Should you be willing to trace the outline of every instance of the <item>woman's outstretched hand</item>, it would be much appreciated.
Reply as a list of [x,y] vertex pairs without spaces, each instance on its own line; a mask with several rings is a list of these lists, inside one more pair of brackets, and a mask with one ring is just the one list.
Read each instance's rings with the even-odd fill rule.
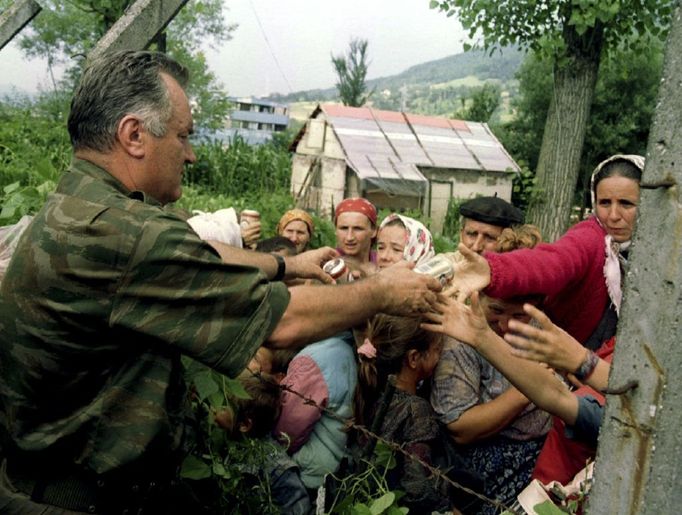
[[567,371],[571,373],[576,371],[584,360],[588,351],[575,339],[552,322],[547,315],[537,308],[529,304],[524,304],[524,311],[534,319],[539,327],[523,323],[517,320],[510,320],[509,325],[510,331],[503,337],[513,347],[512,354],[518,357],[546,363],[554,369]]
[[421,324],[423,328],[430,331],[445,334],[468,344],[475,348],[478,347],[491,330],[488,325],[479,300],[478,291],[471,294],[471,305],[469,306],[453,298],[442,295],[438,295],[438,301],[435,306],[435,311],[424,314],[429,322]]
[[462,304],[474,292],[482,290],[489,285],[491,278],[490,266],[484,257],[474,252],[461,243],[458,246],[459,253],[446,254],[453,263],[454,275],[443,294],[450,296],[456,296],[457,300]]

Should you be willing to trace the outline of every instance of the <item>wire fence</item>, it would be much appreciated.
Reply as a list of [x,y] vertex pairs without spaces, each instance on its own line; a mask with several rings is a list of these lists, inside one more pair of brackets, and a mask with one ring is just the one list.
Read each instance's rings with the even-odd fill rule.
[[[401,445],[384,438],[362,425],[355,424],[352,418],[345,418],[340,416],[331,410],[318,404],[315,400],[297,391],[285,384],[279,384],[279,388],[298,397],[307,405],[313,406],[321,412],[338,421],[343,423],[345,427],[354,429],[358,431],[375,442],[380,442],[391,450],[400,454],[407,459],[417,462],[428,471],[434,481],[441,480],[455,488],[475,497],[480,500],[488,504],[492,505],[499,510],[508,512],[513,515],[524,515],[524,513],[518,511],[496,499],[492,499],[461,484],[453,480],[449,477],[440,469],[435,467],[418,456],[410,453],[404,449]],[[262,381],[270,381],[262,377],[261,373],[251,371],[251,374]]]

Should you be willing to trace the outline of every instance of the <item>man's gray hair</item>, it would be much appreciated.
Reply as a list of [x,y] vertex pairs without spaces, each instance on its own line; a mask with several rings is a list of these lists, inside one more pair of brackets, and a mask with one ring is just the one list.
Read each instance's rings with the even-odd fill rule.
[[165,73],[177,81],[183,89],[188,85],[189,73],[185,67],[164,54],[157,52],[125,50],[107,54],[88,64],[83,72],[71,103],[71,109],[68,120],[68,129],[74,150],[87,149],[105,152],[113,148],[119,122],[125,115],[132,114],[139,116],[146,130],[158,137],[164,136],[173,111],[167,88],[160,74]]

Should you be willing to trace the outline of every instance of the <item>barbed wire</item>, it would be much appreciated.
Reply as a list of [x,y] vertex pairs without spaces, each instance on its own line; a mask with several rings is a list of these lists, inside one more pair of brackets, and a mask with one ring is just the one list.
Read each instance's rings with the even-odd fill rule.
[[[328,408],[320,405],[313,399],[297,391],[285,384],[279,384],[278,387],[282,390],[288,392],[298,397],[307,405],[313,406],[330,417],[342,423],[347,427],[357,430],[367,437],[372,438],[405,457],[418,463],[431,473],[431,479],[440,479],[454,487],[500,509],[508,512],[514,515],[524,515],[498,500],[492,499],[461,484],[453,480],[449,477],[440,469],[435,467],[418,456],[412,454],[407,451],[400,445],[384,438],[371,431],[364,425],[355,424],[352,418],[346,418],[342,417]],[[264,378],[260,372],[255,372],[248,369],[250,373],[261,381],[271,383],[272,381]]]

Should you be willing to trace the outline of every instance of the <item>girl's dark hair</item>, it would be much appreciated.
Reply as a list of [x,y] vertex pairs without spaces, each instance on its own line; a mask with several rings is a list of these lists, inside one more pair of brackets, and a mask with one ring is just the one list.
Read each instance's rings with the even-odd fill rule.
[[370,319],[365,336],[376,349],[376,358],[368,358],[359,354],[358,381],[354,397],[354,417],[357,424],[363,425],[372,418],[377,403],[385,387],[390,374],[397,374],[401,369],[408,351],[413,349],[425,354],[432,342],[437,341],[441,336],[436,333],[429,332],[421,328],[420,324],[426,320],[421,317],[402,317],[379,314]]
[[605,165],[595,174],[593,182],[593,192],[596,198],[597,185],[604,179],[615,176],[627,178],[635,181],[639,184],[641,182],[642,170],[632,162],[626,159],[615,159]]
[[292,255],[296,255],[296,245],[285,237],[281,236],[277,236],[259,241],[257,241],[255,251],[265,253],[276,252],[286,250]]
[[250,419],[253,425],[247,435],[254,438],[264,437],[273,431],[280,412],[280,404],[281,390],[272,376],[265,374],[256,374],[258,375],[242,376],[238,379],[250,397],[245,399],[234,396],[228,396],[235,413],[234,431],[238,431],[239,424]]

